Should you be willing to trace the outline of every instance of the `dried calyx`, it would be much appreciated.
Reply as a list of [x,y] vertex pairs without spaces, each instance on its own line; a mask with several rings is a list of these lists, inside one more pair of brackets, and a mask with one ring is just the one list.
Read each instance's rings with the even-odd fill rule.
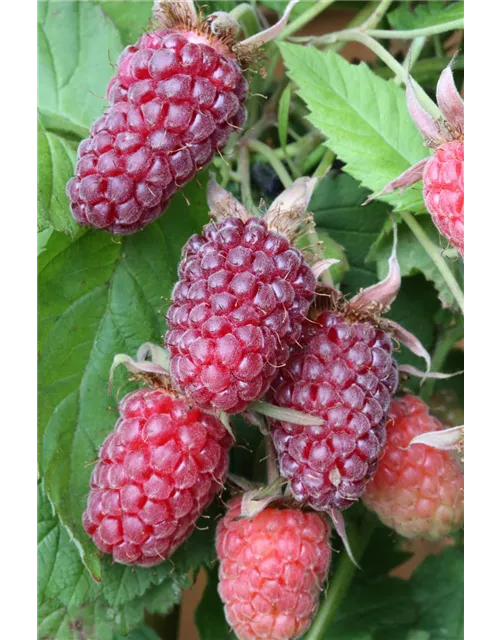
[[298,0],[292,0],[287,6],[280,20],[274,25],[263,31],[238,42],[236,40],[239,30],[239,25],[236,19],[229,13],[222,11],[217,11],[204,18],[202,12],[197,10],[193,0],[155,0],[153,7],[153,14],[161,28],[175,28],[193,32],[206,39],[215,47],[221,47],[241,61],[247,63],[258,56],[258,50],[266,43],[278,37],[285,27],[287,23],[291,12]]
[[[318,178],[302,177],[296,180],[275,199],[261,218],[266,224],[268,228],[280,233],[293,243],[300,237],[314,228],[314,220],[312,214],[307,209]],[[256,215],[247,210],[234,196],[219,185],[212,176],[207,187],[207,200],[210,210],[210,216],[217,220],[222,220],[228,218],[237,218],[246,222]],[[318,261],[316,256],[303,251],[304,257],[310,264],[314,274],[318,278],[324,270],[340,261],[335,259],[323,260]]]
[[423,444],[437,449],[446,450],[455,450],[462,453],[464,446],[464,425],[459,426],[433,431],[427,432],[417,436],[410,442],[409,447],[418,444]]
[[172,385],[170,380],[169,367],[170,356],[166,350],[159,346],[149,342],[142,345],[137,352],[135,361],[131,356],[124,354],[119,354],[115,355],[110,371],[108,389],[109,393],[111,390],[114,372],[118,366],[123,365],[132,374],[131,378],[136,381],[141,382],[152,388],[172,389]]
[[[401,286],[401,275],[399,263],[397,257],[397,229],[394,225],[394,239],[393,248],[388,263],[389,268],[387,276],[381,281],[361,291],[349,300],[337,289],[324,285],[317,288],[315,300],[311,308],[309,316],[313,320],[326,310],[337,311],[343,315],[348,322],[368,321],[387,332],[398,343],[404,344],[411,352],[425,360],[426,370],[424,377],[428,377],[431,363],[430,356],[418,338],[394,321],[382,316],[387,313],[398,294]],[[414,369],[408,373],[419,370]]]

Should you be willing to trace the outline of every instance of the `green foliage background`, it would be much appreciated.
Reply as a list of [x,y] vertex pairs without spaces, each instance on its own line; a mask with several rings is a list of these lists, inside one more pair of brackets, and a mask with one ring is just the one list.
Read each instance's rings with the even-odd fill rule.
[[[231,638],[216,590],[214,523],[222,504],[213,505],[209,530],[197,531],[167,563],[151,569],[135,569],[114,564],[99,556],[80,525],[91,471],[100,445],[115,423],[116,397],[107,394],[108,369],[116,352],[133,354],[143,341],[162,341],[166,301],[174,285],[180,252],[185,240],[208,220],[205,199],[206,172],[175,197],[164,216],[141,233],[122,239],[77,227],[70,214],[64,186],[73,173],[77,145],[106,105],[103,97],[119,52],[148,26],[152,2],[43,2],[38,3],[39,88],[38,107],[39,394],[38,575],[39,637],[69,640],[85,637],[107,639],[153,640],[159,636],[144,624],[144,611],[165,614],[180,601],[183,589],[191,585],[200,567],[207,567],[209,581],[195,618],[201,639]],[[368,65],[351,65],[338,54],[287,43],[279,45],[288,73],[309,121],[322,135],[324,146],[346,163],[342,172],[332,170],[316,190],[311,205],[320,233],[339,244],[347,260],[342,286],[346,293],[352,293],[383,276],[391,241],[388,213],[393,209],[416,212],[430,238],[438,244],[438,236],[424,211],[420,187],[362,207],[368,195],[428,153],[406,110],[403,89]],[[338,640],[429,640],[440,639],[459,640],[463,635],[461,587],[463,558],[460,546],[426,560],[409,583],[386,575],[404,559],[397,536],[379,525],[363,559],[363,567],[326,637]],[[399,257],[404,278],[402,291],[389,315],[418,336],[431,353],[449,323],[458,321],[453,298],[437,267],[405,226],[400,224]],[[389,23],[400,30],[453,20],[463,9],[460,2],[408,11],[407,3],[388,14]],[[249,476],[255,473],[257,454],[235,449],[232,455],[232,466]],[[257,453],[261,436],[238,421],[237,438]],[[280,108],[280,140],[276,137],[276,148],[286,145],[291,111],[289,102]],[[417,359],[402,348],[397,359],[419,366]],[[123,373],[114,386],[123,395],[129,388]],[[209,10],[226,9],[234,3],[211,2]],[[311,5],[301,1],[293,14],[298,16]],[[457,279],[462,279],[459,262],[451,265]],[[270,1],[261,3],[280,10],[284,4]],[[425,77],[435,84],[436,74],[431,71]],[[253,111],[263,108],[253,97]],[[461,380],[446,384],[460,389]],[[460,366],[454,353],[453,368]],[[238,194],[238,184],[228,185]],[[262,194],[254,190],[256,203]]]

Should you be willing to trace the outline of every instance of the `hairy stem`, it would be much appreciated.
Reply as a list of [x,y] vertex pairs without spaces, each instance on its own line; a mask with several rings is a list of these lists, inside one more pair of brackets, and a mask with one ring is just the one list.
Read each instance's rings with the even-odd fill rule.
[[[403,67],[407,73],[412,69],[414,65],[417,61],[426,43],[427,38],[423,36],[422,37],[416,38],[412,44],[403,62]],[[402,81],[400,77],[396,77],[394,81],[397,85],[401,85]]]
[[419,29],[407,30],[381,30],[371,29],[367,30],[368,34],[373,37],[383,39],[412,39],[423,36],[429,36],[455,30],[464,28],[464,18],[452,21]]
[[389,8],[393,0],[381,0],[381,1],[376,9],[365,22],[362,23],[360,29],[365,31],[365,30],[374,28],[380,21],[383,17]]
[[238,172],[240,176],[241,186],[241,201],[244,206],[248,208],[254,207],[253,206],[251,190],[250,171],[249,153],[247,145],[240,145],[238,157]]
[[440,249],[432,242],[414,216],[408,212],[401,212],[402,218],[422,245],[438,269],[449,288],[459,307],[463,315],[464,312],[464,295],[459,285],[445,260],[442,255]]
[[[444,329],[437,342],[432,357],[432,367],[433,371],[440,371],[443,366],[450,351],[455,343],[463,337],[463,328],[460,324],[455,327]],[[424,384],[421,389],[420,396],[424,402],[428,403],[433,393],[436,381],[436,379],[430,378]]]
[[336,155],[332,150],[326,149],[322,158],[315,171],[314,172],[312,177],[317,177],[321,178],[328,171],[332,164],[335,159]]
[[258,33],[261,29],[258,16],[254,8],[248,3],[239,3],[229,14],[237,20],[244,34],[244,37],[247,38]]

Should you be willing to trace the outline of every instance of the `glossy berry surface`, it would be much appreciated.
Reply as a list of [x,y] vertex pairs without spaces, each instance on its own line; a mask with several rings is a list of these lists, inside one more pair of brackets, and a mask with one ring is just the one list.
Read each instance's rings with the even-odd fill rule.
[[387,414],[398,382],[397,366],[392,357],[392,341],[388,335],[368,322],[349,322],[339,313],[328,311],[322,313],[314,322],[306,321],[300,341],[301,347],[295,347],[286,367],[281,369],[269,395],[270,401],[277,405],[317,415],[325,420],[325,424],[317,427],[303,426],[272,420],[272,436],[278,454],[281,475],[290,480],[290,488],[295,499],[318,510],[345,509],[361,496],[368,481],[374,474],[384,446]]
[[101,551],[112,554],[115,561],[120,563],[147,566],[161,563],[190,535],[200,514],[222,488],[228,470],[228,453],[232,439],[220,421],[196,408],[191,408],[187,401],[165,391],[141,389],[125,396],[119,405],[120,416],[113,431],[106,439],[99,451],[99,460],[92,473],[88,504],[83,516],[84,528]]
[[426,164],[423,177],[425,204],[436,226],[442,235],[464,256],[464,143],[457,140],[451,142],[446,142],[440,146]]
[[216,152],[225,146],[231,133],[241,128],[246,118],[247,83],[237,62],[201,36],[190,32],[182,34],[174,30],[159,30],[142,35],[136,44],[125,49],[119,58],[117,72],[109,83],[107,95],[110,105],[104,115],[94,122],[89,137],[79,145],[75,177],[68,182],[67,191],[74,217],[81,224],[119,234],[133,233],[159,217],[177,189],[193,178],[198,171],[209,163]]
[[185,246],[179,270],[179,278],[172,295],[173,301],[167,316],[170,328],[165,337],[165,344],[171,353],[171,376],[185,395],[201,406],[236,414],[266,392],[281,367],[288,359],[290,347],[298,338],[313,295],[316,279],[300,252],[282,235],[269,229],[263,219],[251,218],[245,222],[234,217],[207,224],[202,235],[194,235]]
[[363,500],[368,507],[377,513],[382,522],[406,537],[424,536],[433,539],[441,538],[463,525],[464,513],[464,479],[463,470],[456,454],[452,451],[439,450],[422,444],[409,445],[412,439],[421,434],[443,428],[440,422],[429,414],[427,405],[419,398],[410,395],[393,401],[387,425],[387,442],[382,460],[372,481],[368,484]]
[[216,545],[220,565],[219,572],[219,593],[224,605],[226,619],[240,640],[289,640],[301,637],[309,627],[317,608],[320,590],[327,573],[331,557],[329,542],[330,531],[325,519],[319,514],[287,508],[281,509],[269,507],[250,519],[239,519],[241,497],[231,500],[228,512],[217,528]]

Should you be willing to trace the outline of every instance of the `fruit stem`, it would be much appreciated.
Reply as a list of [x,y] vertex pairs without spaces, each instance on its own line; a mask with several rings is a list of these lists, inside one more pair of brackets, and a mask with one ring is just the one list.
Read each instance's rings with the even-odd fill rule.
[[[347,592],[357,569],[349,557],[346,551],[343,551],[334,572],[334,577],[329,585],[327,594],[320,608],[308,633],[305,637],[305,640],[321,640],[327,631],[333,616]],[[353,554],[355,555],[356,559],[360,560],[367,546],[373,530],[375,526],[375,520],[370,516],[365,515],[357,536],[350,535]]]
[[[407,53],[403,62],[403,66],[407,73],[411,70],[416,62],[422,51],[426,43],[427,38],[423,36],[422,37],[416,38],[410,47]],[[403,82],[400,77],[394,79],[395,84],[399,85]]]
[[240,145],[238,157],[238,171],[241,181],[241,202],[248,209],[253,207],[250,177],[250,168],[248,147],[245,145]]
[[331,166],[335,159],[336,155],[332,150],[326,149],[321,160],[313,174],[312,177],[317,177],[322,178]]
[[280,475],[278,468],[276,453],[272,440],[271,435],[266,435],[265,439],[266,455],[267,481],[268,485],[272,483],[278,479]]
[[268,160],[269,163],[275,171],[285,188],[289,187],[294,183],[290,175],[281,161],[277,156],[275,152],[272,148],[258,140],[249,140],[246,145],[248,149],[257,153],[258,153]]
[[419,29],[407,30],[382,30],[370,29],[365,32],[374,38],[389,39],[412,39],[423,36],[428,36],[456,30],[464,28],[464,19],[463,18],[452,21]]
[[312,20],[329,6],[333,4],[336,0],[317,0],[312,6],[299,15],[296,19],[289,23],[280,35],[279,40],[283,40],[289,36],[295,33]]
[[[438,339],[432,357],[432,363],[433,371],[440,371],[442,368],[450,351],[455,343],[463,337],[463,325],[460,323],[454,327],[445,329]],[[433,393],[436,381],[437,379],[429,378],[424,384],[421,390],[420,396],[424,402],[428,403]]]
[[261,28],[258,17],[254,8],[248,3],[239,3],[233,10],[229,12],[229,15],[236,19],[239,24],[244,34],[244,37],[247,38],[259,32]]
[[[434,34],[432,38],[433,44],[435,50],[436,56],[440,58],[443,57],[444,53],[442,44],[438,34]],[[442,68],[444,67],[439,67]]]
[[436,266],[448,286],[463,315],[464,313],[464,295],[459,285],[445,260],[442,255],[440,249],[432,242],[414,216],[408,212],[401,212],[402,218],[422,245],[425,250]]
[[385,14],[389,8],[393,0],[381,0],[378,6],[372,14],[361,24],[360,29],[364,31],[374,28],[378,24]]
[[[442,57],[438,58],[426,59],[416,62],[412,69],[412,76],[414,79],[420,75],[435,72],[440,72],[449,62],[449,57]],[[373,71],[379,76],[388,79],[391,77],[392,73],[390,69],[384,67]],[[454,69],[464,69],[464,56],[460,56],[455,59]]]

